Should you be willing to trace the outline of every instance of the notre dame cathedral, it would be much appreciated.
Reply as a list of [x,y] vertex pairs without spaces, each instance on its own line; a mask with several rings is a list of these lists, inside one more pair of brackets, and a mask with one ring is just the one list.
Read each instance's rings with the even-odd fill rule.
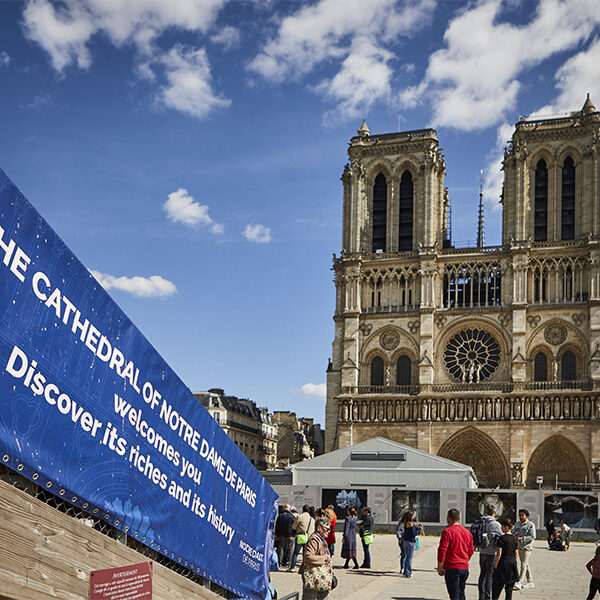
[[600,482],[600,115],[588,97],[581,110],[559,118],[519,121],[503,157],[502,246],[484,246],[481,227],[476,248],[455,248],[448,236],[449,193],[444,185],[445,163],[434,129],[372,135],[365,122],[349,144],[349,162],[343,173],[343,235],[341,256],[334,258],[336,297],[334,350],[327,374],[326,448],[329,452],[379,435],[472,466],[482,487],[535,487],[541,476],[547,486]]

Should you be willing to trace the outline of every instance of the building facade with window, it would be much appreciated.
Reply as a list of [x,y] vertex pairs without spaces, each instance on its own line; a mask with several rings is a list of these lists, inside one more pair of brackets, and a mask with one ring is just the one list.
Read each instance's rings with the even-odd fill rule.
[[343,234],[341,255],[334,258],[336,295],[335,328],[332,359],[327,372],[326,452],[381,436],[473,467],[481,486],[534,486],[538,475],[546,484],[600,482],[600,115],[588,97],[581,111],[554,118],[519,121],[503,156],[502,245],[485,247],[481,227],[476,248],[454,248],[448,230],[449,195],[444,185],[445,163],[434,129],[372,135],[364,122],[348,148],[349,161],[343,172]]
[[275,468],[277,463],[277,431],[272,415],[267,408],[258,408],[255,402],[248,399],[243,399],[225,394],[223,389],[213,388],[205,392],[194,392],[195,397],[202,403],[209,413],[257,469],[264,470]]

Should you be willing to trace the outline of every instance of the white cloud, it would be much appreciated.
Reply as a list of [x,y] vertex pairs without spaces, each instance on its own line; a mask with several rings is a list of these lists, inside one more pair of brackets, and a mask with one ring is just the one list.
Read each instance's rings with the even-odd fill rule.
[[596,0],[545,0],[539,3],[532,19],[524,25],[515,25],[501,20],[503,4],[494,0],[485,0],[463,11],[449,23],[444,35],[445,47],[433,53],[430,57],[425,77],[419,84],[402,92],[399,97],[402,105],[411,107],[420,101],[431,101],[433,105],[433,124],[467,130],[486,128],[502,121],[508,112],[514,109],[520,87],[519,76],[557,53],[573,49],[590,37],[600,18]]
[[320,0],[313,4],[301,6],[297,11],[281,20],[276,33],[250,62],[247,69],[274,83],[280,83],[289,80],[299,81],[325,63],[337,64],[337,73],[331,79],[323,79],[311,88],[336,104],[336,109],[325,114],[325,121],[331,121],[340,118],[353,118],[369,109],[374,102],[392,100],[391,87],[392,71],[388,63],[395,58],[388,46],[403,36],[410,36],[427,23],[435,5],[435,0],[417,0],[402,3],[395,0]]
[[494,211],[498,211],[501,205],[499,201],[502,193],[502,186],[504,178],[502,167],[504,152],[504,147],[511,138],[514,130],[514,125],[506,122],[498,127],[496,143],[495,147],[491,153],[484,171],[484,197],[486,204]]
[[3,51],[1,52],[0,53],[0,67],[4,67],[9,66],[10,62],[11,62],[11,58],[7,52]]
[[221,234],[224,230],[223,225],[213,221],[209,214],[209,207],[197,201],[188,193],[187,189],[181,188],[169,194],[163,206],[169,220],[175,223],[181,223],[188,226],[193,227],[203,226],[210,227],[212,232],[216,234]]
[[213,43],[221,45],[226,51],[239,45],[241,37],[240,32],[237,28],[230,26],[224,26],[219,32],[211,36],[210,39]]
[[253,242],[260,243],[267,243],[271,241],[271,229],[261,224],[248,224],[245,228],[243,232],[244,237],[248,240]]
[[178,45],[164,52],[157,44],[157,39],[168,30],[176,28],[207,35],[213,26],[220,10],[227,0],[187,0],[183,2],[167,2],[161,0],[65,0],[60,5],[47,0],[28,0],[23,13],[25,30],[29,38],[38,43],[47,53],[54,68],[61,74],[72,64],[84,70],[91,66],[92,58],[89,46],[95,36],[103,35],[116,47],[132,45],[136,51],[137,74],[148,80],[155,80],[154,70],[162,67],[167,83],[161,87],[157,97],[166,106],[198,118],[203,118],[216,108],[228,106],[229,102],[213,90],[208,59],[203,48],[186,49]]
[[324,398],[326,398],[326,383],[317,384],[311,383],[307,383],[302,385],[300,389],[301,394],[305,396]]
[[175,294],[177,290],[174,284],[160,276],[156,275],[149,277],[144,277],[138,276],[130,277],[122,276],[118,277],[93,270],[91,272],[96,279],[106,290],[115,289],[127,292],[139,297],[166,297]]
[[177,45],[160,58],[160,63],[165,67],[167,84],[162,86],[157,97],[165,106],[198,118],[203,118],[217,108],[224,108],[230,105],[230,101],[217,95],[212,88],[210,66],[204,49],[191,49]]

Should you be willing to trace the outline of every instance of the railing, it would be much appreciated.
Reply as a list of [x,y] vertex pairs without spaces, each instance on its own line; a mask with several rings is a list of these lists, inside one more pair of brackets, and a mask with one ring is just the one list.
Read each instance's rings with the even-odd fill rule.
[[365,314],[394,313],[401,312],[409,312],[418,310],[419,305],[414,305],[391,305],[371,307],[363,307],[361,312]]
[[450,383],[415,385],[354,386],[342,386],[342,394],[349,395],[378,395],[382,394],[395,395],[416,395],[424,392],[428,393],[477,392],[497,391],[505,393],[524,391],[546,391],[575,390],[588,391],[593,389],[593,382],[587,379],[569,381],[509,382],[456,383]]
[[287,595],[280,599],[281,600],[299,600],[300,598],[300,592],[294,592]]

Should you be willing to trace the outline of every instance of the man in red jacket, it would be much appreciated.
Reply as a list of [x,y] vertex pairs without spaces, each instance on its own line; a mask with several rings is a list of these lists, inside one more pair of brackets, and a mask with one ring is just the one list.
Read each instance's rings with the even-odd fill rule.
[[456,509],[449,509],[447,516],[448,527],[442,533],[438,550],[438,574],[445,577],[446,585],[450,600],[465,600],[465,586],[468,576],[469,561],[474,552],[472,533],[460,524],[460,512]]

